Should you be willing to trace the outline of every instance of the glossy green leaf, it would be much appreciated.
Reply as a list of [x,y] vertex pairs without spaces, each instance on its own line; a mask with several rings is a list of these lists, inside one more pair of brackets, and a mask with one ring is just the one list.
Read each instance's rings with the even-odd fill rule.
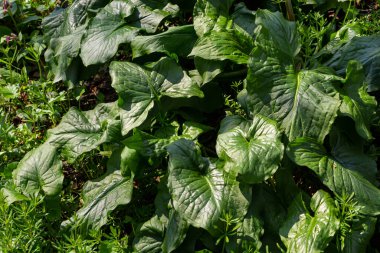
[[50,64],[53,72],[55,76],[54,78],[54,82],[63,81],[68,80],[70,75],[68,69],[78,55],[80,50],[80,46],[81,40],[85,32],[86,24],[78,27],[73,31],[69,33],[61,35],[51,39],[49,47],[45,53],[45,57],[46,61]]
[[203,94],[198,85],[194,83],[188,75],[171,58],[163,58],[155,64],[152,71],[143,68],[136,64],[128,62],[113,62],[110,67],[110,72],[112,79],[112,85],[119,94],[119,105],[121,109],[122,132],[124,136],[134,128],[139,126],[147,119],[149,111],[153,108],[155,102],[159,101],[162,96],[167,96],[175,98],[182,97],[186,98],[194,96],[202,97]]
[[354,221],[351,227],[349,232],[346,236],[344,242],[344,247],[342,252],[347,253],[365,253],[370,240],[373,236],[375,229],[377,218],[375,217],[369,217],[365,216],[358,219],[358,220]]
[[161,246],[163,242],[163,239],[165,231],[165,223],[156,215],[149,220],[143,224],[134,240],[133,245],[135,252],[148,253],[155,253],[162,252]]
[[170,12],[176,8],[165,1],[160,2],[156,1],[143,1],[131,0],[129,1],[113,1],[99,12],[90,23],[85,36],[82,42],[81,51],[81,57],[85,66],[106,62],[115,55],[120,44],[133,41],[137,34],[141,31],[145,31],[150,33],[155,32],[162,20],[174,13]]
[[280,140],[281,135],[276,126],[275,122],[259,115],[255,115],[252,121],[243,120],[240,116],[231,116],[226,118],[222,121],[217,141],[216,149],[219,157],[232,162],[232,166],[240,175],[239,180],[252,184],[264,181],[275,173],[282,158],[284,147]]
[[107,221],[107,215],[118,206],[127,204],[131,201],[133,189],[133,179],[122,176],[120,171],[115,171],[110,174],[103,176],[103,177],[93,181],[88,181],[85,185],[82,192],[83,202],[82,208],[77,211],[74,217],[62,223],[62,227],[70,227],[74,222],[78,222],[83,231],[87,232],[91,229],[100,229]]
[[221,73],[222,73],[223,69],[227,64],[227,62],[223,61],[223,62],[215,60],[210,60],[198,57],[194,57],[194,61],[196,69],[195,72],[198,75],[199,79],[198,84],[202,85],[206,84],[210,82]]
[[326,64],[336,69],[337,73],[343,75],[345,72],[348,65],[349,61],[356,60],[363,64],[365,75],[365,80],[368,85],[368,91],[375,91],[380,89],[380,75],[379,77],[380,69],[380,35],[372,35],[370,36],[355,37],[337,51]]
[[27,196],[32,196],[42,192],[49,196],[53,196],[59,194],[62,188],[63,178],[64,178],[62,170],[62,163],[59,159],[57,150],[58,149],[48,143],[44,143],[37,148],[31,151],[21,160],[13,174],[13,178],[16,186],[20,187],[23,193]]
[[229,241],[226,245],[227,252],[243,252],[248,249],[256,251],[259,251],[262,245],[261,238],[264,232],[263,225],[259,218],[254,215],[253,204],[252,202],[247,214],[242,221],[238,226],[240,226],[236,230],[236,234],[230,237]]
[[45,33],[47,36],[46,40],[50,40],[48,49],[46,50],[45,57],[46,61],[51,65],[54,76],[54,82],[63,81],[70,79],[71,71],[69,68],[72,64],[77,64],[77,57],[79,53],[81,45],[81,41],[84,35],[89,19],[89,12],[94,11],[104,6],[108,3],[108,0],[79,0],[74,2],[65,11],[61,12],[62,11],[53,12],[49,17],[45,18],[43,22]]
[[347,70],[347,76],[345,81],[345,85],[341,93],[342,99],[342,104],[340,110],[343,115],[351,117],[355,121],[356,129],[360,136],[367,140],[371,140],[373,138],[372,134],[370,130],[370,126],[375,113],[377,103],[375,98],[369,95],[366,91],[366,86],[364,83],[364,74],[363,67],[359,63],[355,61],[350,61]]
[[[284,223],[287,224],[280,229],[280,235],[282,236],[282,240],[287,248],[287,252],[299,252],[312,253],[323,252],[326,248],[339,227],[339,219],[337,218],[338,212],[333,199],[324,191],[320,190],[313,195],[310,205],[311,209],[314,213],[312,214],[306,209],[303,213],[295,212],[291,212],[292,208],[290,208],[290,212],[288,215],[288,220]],[[305,204],[294,203],[293,205],[301,206]],[[295,201],[302,201],[302,198],[296,198]],[[294,221],[296,221],[290,228],[289,225]]]
[[239,95],[238,100],[250,115],[261,114],[277,121],[289,140],[293,140],[297,137],[306,136],[315,138],[322,142],[329,131],[338,111],[340,104],[339,96],[333,85],[343,80],[322,68],[313,70],[298,70],[294,64],[294,59],[300,49],[297,32],[294,23],[285,20],[280,13],[272,13],[266,10],[259,10],[256,14],[256,24],[262,28],[257,30],[258,38],[256,42],[257,48],[254,52],[248,66],[248,73],[245,88]]
[[170,212],[169,221],[167,227],[167,228],[163,242],[161,247],[163,253],[169,253],[174,251],[182,243],[186,236],[187,231],[189,226],[187,222],[183,219],[179,213],[173,210]]
[[377,185],[376,174],[377,176],[377,168],[376,159],[368,154],[365,153],[366,147],[365,143],[355,132],[355,128],[352,122],[346,122],[349,120],[340,119],[334,126],[331,131],[329,137],[332,157],[336,160],[342,165],[346,168],[355,171],[359,172],[362,176],[375,185]]
[[144,36],[138,36],[133,39],[131,45],[133,57],[134,59],[143,55],[158,52],[164,53],[170,56],[174,54],[185,57],[190,53],[197,38],[193,25],[186,25],[182,26],[169,28],[167,31],[156,35]]
[[96,148],[101,144],[107,142],[118,141],[120,137],[120,120],[115,119],[118,115],[118,111],[113,102],[108,104],[100,104],[93,110],[82,112],[75,108],[71,108],[68,113],[64,115],[60,124],[56,127],[50,130],[49,131],[49,135],[48,142],[58,147],[62,147],[64,154],[69,161],[73,161],[80,155]]
[[104,63],[117,53],[118,46],[122,43],[130,42],[137,34],[140,29],[136,27],[127,26],[124,18],[131,16],[134,10],[134,6],[123,1],[113,1],[102,9],[90,23],[85,36],[82,42],[80,55],[85,66],[100,63]]
[[243,218],[247,211],[249,202],[240,190],[239,183],[230,175],[219,169],[215,163],[213,163],[208,159],[201,156],[199,150],[192,141],[182,139],[168,146],[169,158],[169,170],[168,185],[171,196],[174,209],[181,214],[184,219],[190,224],[195,227],[200,227],[212,231],[214,223],[218,221],[223,211],[230,210],[232,217]]
[[360,173],[355,170],[346,167],[337,160],[327,154],[323,146],[313,139],[309,138],[299,138],[288,145],[287,155],[300,166],[306,166],[313,170],[317,174],[324,184],[330,188],[335,193],[341,196],[344,194],[353,192],[355,201],[361,206],[360,212],[371,215],[376,215],[380,214],[380,190],[363,177]]
[[196,4],[195,4],[193,12],[194,24],[194,28],[197,34],[200,39],[204,35],[212,30],[218,21],[219,17],[223,18],[228,16],[229,10],[234,0],[197,0]]
[[323,141],[325,136],[327,135],[336,116],[340,105],[340,101],[338,95],[333,85],[339,78],[331,74],[327,74],[317,70],[304,70],[299,72],[295,72],[292,66],[283,66],[277,59],[271,58],[264,58],[254,62],[250,66],[247,81],[246,89],[239,94],[239,101],[252,115],[261,114],[277,121],[282,129],[285,133],[290,141],[298,137],[307,136]]
[[[269,38],[273,42],[276,49],[277,50],[290,59],[292,59],[299,53],[301,46],[297,32],[296,23],[286,20],[280,12],[271,12],[267,10],[258,10],[256,13],[256,25],[260,26],[259,36],[265,36],[267,40]],[[261,47],[265,47],[265,45],[258,45]]]
[[254,37],[254,32],[257,26],[255,22],[255,11],[249,10],[244,3],[245,2],[242,2],[235,5],[235,9],[233,15],[232,13],[232,18],[236,27],[238,27],[248,34],[249,36]]
[[238,64],[248,64],[249,56],[254,47],[252,38],[251,38],[245,34],[240,32],[236,29],[227,29],[225,30],[219,30],[213,31],[206,35],[200,38],[192,50],[189,56],[194,56],[209,60],[216,60],[221,61],[226,60],[230,60]]

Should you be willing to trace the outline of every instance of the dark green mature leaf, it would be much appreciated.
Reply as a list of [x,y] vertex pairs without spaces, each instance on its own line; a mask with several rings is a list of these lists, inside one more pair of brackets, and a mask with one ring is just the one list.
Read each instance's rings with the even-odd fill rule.
[[300,136],[308,136],[316,138],[322,142],[324,138],[329,132],[331,126],[337,114],[340,104],[339,96],[333,85],[336,82],[340,82],[342,79],[332,74],[328,73],[323,69],[297,71],[294,60],[300,49],[299,41],[294,22],[286,21],[280,13],[274,13],[264,10],[259,10],[256,14],[256,22],[261,28],[258,32],[257,48],[254,53],[251,61],[248,65],[248,75],[246,81],[246,89],[239,94],[239,101],[250,115],[260,114],[276,120],[284,131],[290,141]]
[[217,60],[221,61],[226,60],[230,60],[238,64],[248,64],[249,56],[252,51],[254,46],[253,39],[249,37],[245,34],[240,32],[236,29],[227,29],[223,30],[213,31],[208,34],[201,37],[192,50],[190,56],[200,57],[204,59],[213,60]]
[[87,30],[81,46],[81,57],[85,66],[86,66],[98,63],[104,63],[117,53],[118,46],[122,43],[129,42],[136,36],[140,29],[140,28],[128,26],[126,25],[125,18],[131,16],[134,10],[134,6],[124,1],[112,1],[96,15],[96,17],[92,19]]
[[143,224],[134,240],[133,245],[135,251],[143,253],[155,253],[162,252],[161,246],[163,242],[164,233],[165,229],[166,222],[163,221],[156,215],[149,220]]
[[264,232],[263,225],[261,221],[254,214],[254,204],[251,202],[248,212],[241,223],[240,227],[236,230],[236,234],[229,238],[229,242],[226,244],[226,248],[227,252],[244,252],[249,249],[252,250],[257,251],[261,248],[262,244],[260,240]]
[[118,115],[118,111],[113,102],[108,104],[100,104],[93,110],[82,112],[75,108],[71,108],[68,113],[64,115],[60,124],[55,128],[49,130],[49,135],[48,142],[62,148],[65,156],[72,162],[80,155],[96,148],[101,144],[107,142],[118,141],[120,137],[120,120],[116,119]]
[[365,253],[369,242],[373,235],[375,229],[377,218],[373,217],[365,217],[360,218],[352,224],[351,228],[349,232],[346,236],[344,242],[344,247],[342,252],[347,253]]
[[46,61],[50,64],[53,72],[55,76],[53,81],[56,82],[63,80],[68,80],[70,74],[68,70],[73,61],[79,54],[81,40],[85,32],[86,24],[78,27],[70,33],[64,34],[55,38],[51,38],[49,47],[45,53],[45,57]]
[[190,53],[197,38],[193,25],[184,25],[186,26],[173,27],[162,33],[156,35],[146,36],[138,36],[134,38],[131,44],[133,58],[136,58],[146,54],[150,54],[155,52],[159,52],[164,53],[170,56],[174,54],[185,57]]
[[343,75],[345,72],[348,65],[349,61],[356,60],[363,64],[364,69],[365,73],[365,80],[368,85],[368,91],[375,91],[380,89],[380,35],[370,35],[372,36],[355,37],[337,51],[330,60],[326,62],[327,65],[334,68],[337,72],[339,74]]
[[239,179],[245,182],[253,184],[264,181],[275,173],[282,158],[284,147],[280,140],[280,132],[276,129],[276,122],[256,114],[251,122],[243,119],[239,116],[231,116],[226,118],[222,121],[217,141],[216,149],[219,157],[232,162],[232,169],[237,171],[240,175]]
[[45,34],[48,35],[46,39],[51,39],[47,50],[45,54],[46,61],[51,65],[53,72],[55,76],[54,81],[56,82],[69,79],[68,69],[79,53],[81,40],[85,33],[89,18],[89,12],[93,12],[98,9],[106,5],[110,0],[77,0],[68,9],[63,12],[54,12],[47,18],[43,20]]
[[91,229],[100,229],[107,221],[107,214],[113,210],[118,206],[127,204],[131,201],[133,189],[133,178],[123,177],[120,171],[115,171],[110,174],[106,175],[99,179],[94,181],[88,181],[84,186],[82,195],[83,197],[83,207],[77,211],[76,216],[62,223],[62,227],[68,227],[75,222],[79,222],[80,226],[84,232],[88,232]]
[[364,152],[364,142],[359,136],[355,134],[355,129],[352,123],[346,120],[340,119],[337,123],[332,129],[329,136],[330,143],[331,149],[331,155],[342,165],[346,168],[359,172],[362,176],[375,185],[377,185],[376,179],[377,171],[377,166],[375,158],[370,156]]
[[187,231],[189,226],[187,222],[183,219],[179,213],[173,210],[170,212],[169,221],[167,227],[167,228],[163,242],[161,247],[163,253],[169,253],[173,251],[178,248],[178,246],[182,243],[186,236]]
[[235,26],[240,28],[249,35],[249,36],[254,37],[254,32],[257,26],[255,22],[255,12],[251,10],[249,10],[243,2],[236,4],[234,12],[231,16],[234,22]]
[[[288,219],[280,230],[280,235],[282,236],[282,240],[287,248],[287,252],[299,252],[312,253],[323,252],[339,227],[339,220],[337,217],[338,211],[334,204],[334,200],[325,192],[321,190],[313,195],[310,206],[315,215],[310,214],[308,210],[304,210],[301,214],[299,209],[290,208],[290,212],[288,215]],[[295,203],[293,205],[301,207],[305,204]],[[300,198],[296,198],[295,202],[303,200]],[[291,212],[292,210],[296,210],[296,212]],[[293,225],[290,228],[289,225]]]
[[[273,41],[275,48],[281,52],[281,54],[285,55],[291,59],[292,59],[299,53],[301,46],[297,32],[296,23],[286,20],[280,12],[271,12],[267,10],[258,10],[256,13],[256,25],[261,26],[260,36],[268,37]],[[259,46],[264,46],[263,44]]]
[[20,187],[23,193],[28,196],[32,196],[41,192],[49,196],[55,196],[61,192],[63,180],[62,163],[59,159],[57,150],[58,149],[48,143],[44,143],[37,148],[31,151],[21,160],[13,174],[14,181],[16,186]]
[[156,1],[144,1],[130,0],[128,1],[113,1],[98,13],[94,19],[90,22],[86,35],[82,41],[81,52],[81,57],[85,66],[100,63],[104,63],[115,55],[120,44],[130,42],[135,38],[139,31],[144,30],[150,33],[155,32],[157,28],[164,18],[174,14],[175,10],[174,6],[164,1],[160,2]]
[[246,89],[239,94],[239,101],[252,115],[261,114],[277,121],[282,129],[285,133],[290,141],[294,140],[297,137],[304,136],[313,137],[322,142],[329,131],[338,111],[340,104],[339,96],[333,86],[334,82],[340,80],[338,77],[315,70],[304,70],[297,73],[294,71],[292,66],[283,66],[277,59],[271,58],[264,58],[251,64],[248,73]]
[[327,154],[323,146],[314,139],[308,138],[299,138],[288,145],[287,155],[300,166],[306,166],[313,170],[320,178],[324,184],[330,188],[335,193],[341,196],[344,194],[353,192],[355,201],[361,206],[360,212],[364,214],[373,215],[380,215],[380,190],[363,177],[360,173],[355,170],[346,167],[341,163]]
[[227,65],[227,61],[220,62],[222,61],[213,60],[209,60],[198,57],[194,57],[195,68],[196,67],[195,73],[199,79],[200,80],[196,82],[200,84],[198,85],[203,85],[208,83],[210,82],[223,71],[223,68]]
[[351,117],[355,121],[356,129],[360,136],[367,140],[369,140],[373,138],[370,130],[370,126],[375,113],[377,103],[375,98],[369,95],[366,91],[366,86],[364,83],[364,73],[363,68],[361,64],[355,61],[350,61],[347,68],[347,76],[345,81],[345,85],[341,94],[343,100],[341,105],[340,110],[342,114]]
[[252,209],[248,212],[248,216],[251,211],[253,216],[258,218],[261,222],[264,230],[264,235],[260,236],[260,241],[262,242],[263,248],[268,248],[269,252],[281,252],[278,248],[279,245],[281,245],[281,240],[278,232],[281,226],[286,218],[286,213],[285,202],[278,193],[272,187],[267,184],[262,183],[253,185],[252,190],[252,199],[250,205],[250,209]]
[[167,96],[175,98],[182,97],[186,98],[194,96],[202,97],[203,94],[198,85],[194,83],[188,75],[170,58],[163,58],[155,64],[152,71],[147,70],[134,63],[126,62],[113,62],[110,67],[110,72],[112,79],[112,85],[119,94],[119,105],[121,109],[120,115],[122,123],[122,131],[123,135],[128,134],[134,128],[138,127],[147,119],[149,111],[153,108],[155,102],[159,101],[162,96]]
[[171,196],[174,209],[181,214],[184,219],[190,224],[195,227],[200,227],[209,230],[213,230],[213,224],[219,220],[219,218],[224,211],[230,210],[232,217],[243,218],[247,211],[249,202],[240,190],[238,182],[230,175],[220,170],[217,166],[208,159],[201,156],[199,150],[192,141],[182,139],[168,146],[169,158],[169,170],[168,185]]

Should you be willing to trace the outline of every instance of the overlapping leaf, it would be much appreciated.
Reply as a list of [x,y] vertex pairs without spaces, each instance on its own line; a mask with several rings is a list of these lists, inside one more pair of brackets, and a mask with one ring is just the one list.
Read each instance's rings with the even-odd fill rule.
[[[315,215],[313,217],[307,209],[304,209],[304,203],[293,203],[289,210],[288,218],[284,225],[281,227],[280,232],[283,241],[287,248],[287,252],[297,252],[312,253],[323,252],[326,248],[339,227],[338,211],[332,198],[324,191],[320,190],[314,194],[311,200],[310,206]],[[297,197],[294,202],[303,202],[302,197]]]
[[216,164],[212,163],[209,159],[202,157],[199,150],[192,141],[182,139],[172,144],[168,147],[169,157],[169,170],[168,185],[171,196],[174,209],[181,214],[186,221],[193,226],[213,230],[213,224],[219,220],[219,218],[224,211],[230,210],[232,217],[243,218],[247,211],[249,202],[240,190],[239,184],[235,179],[218,168]]
[[342,47],[335,53],[331,59],[326,62],[327,65],[333,67],[339,74],[343,75],[345,72],[348,65],[349,61],[356,60],[363,64],[365,75],[365,79],[368,84],[368,91],[375,91],[380,89],[379,75],[380,71],[380,35],[373,35],[371,36],[355,37]]
[[324,184],[330,188],[335,193],[341,196],[348,193],[355,193],[354,198],[358,205],[362,207],[361,212],[365,214],[374,215],[380,215],[380,190],[363,177],[361,174],[352,168],[347,167],[343,164],[327,154],[323,146],[313,139],[307,138],[299,138],[288,145],[288,156],[300,166],[306,166],[313,170],[317,174]]
[[357,62],[353,61],[348,64],[347,70],[347,75],[344,88],[341,94],[343,100],[340,109],[343,115],[346,115],[350,117],[355,121],[356,129],[360,136],[367,140],[373,139],[370,127],[375,112],[377,103],[375,98],[369,95],[366,91],[366,86],[364,83],[364,74],[363,67]]
[[298,38],[296,34],[294,23],[286,21],[278,13],[274,14],[267,11],[259,11],[257,15],[257,23],[261,28],[258,41],[258,48],[255,52],[251,61],[248,66],[249,70],[246,82],[246,89],[239,94],[239,101],[251,115],[260,114],[276,120],[290,141],[300,136],[308,136],[322,141],[329,132],[331,126],[337,114],[340,104],[339,96],[333,83],[340,82],[340,78],[322,69],[312,70],[297,70],[293,60],[299,49]]
[[129,1],[113,1],[104,8],[91,20],[82,43],[81,50],[81,57],[85,66],[101,63],[105,62],[115,55],[120,44],[130,42],[137,35],[139,31],[144,30],[151,33],[155,31],[164,18],[173,14],[176,9],[165,1],[161,3],[154,1],[151,3],[144,1],[131,0]]
[[119,105],[121,109],[120,115],[122,123],[122,131],[123,135],[127,134],[134,128],[138,127],[147,119],[149,111],[153,108],[154,104],[159,101],[162,96],[166,96],[174,98],[183,97],[187,98],[194,96],[202,97],[203,94],[198,85],[194,83],[188,75],[171,58],[163,58],[154,66],[152,71],[143,68],[136,64],[128,62],[113,62],[110,68],[110,72],[112,79],[112,85],[119,94]]

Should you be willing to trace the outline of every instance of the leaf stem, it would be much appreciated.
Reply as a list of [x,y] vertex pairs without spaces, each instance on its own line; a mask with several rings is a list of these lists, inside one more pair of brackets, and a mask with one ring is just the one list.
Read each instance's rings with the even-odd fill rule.
[[287,15],[289,21],[295,21],[295,17],[293,9],[291,0],[285,0],[285,3]]

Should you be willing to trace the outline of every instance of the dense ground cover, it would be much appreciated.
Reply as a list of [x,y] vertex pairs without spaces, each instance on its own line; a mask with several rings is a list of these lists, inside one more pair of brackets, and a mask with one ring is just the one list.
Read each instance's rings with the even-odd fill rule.
[[145,0],[5,1],[1,2],[0,27],[0,252],[379,252],[380,222],[380,196],[377,161],[379,153],[380,123],[378,102],[380,86],[380,13],[377,1],[237,1],[229,0],[165,1]]

